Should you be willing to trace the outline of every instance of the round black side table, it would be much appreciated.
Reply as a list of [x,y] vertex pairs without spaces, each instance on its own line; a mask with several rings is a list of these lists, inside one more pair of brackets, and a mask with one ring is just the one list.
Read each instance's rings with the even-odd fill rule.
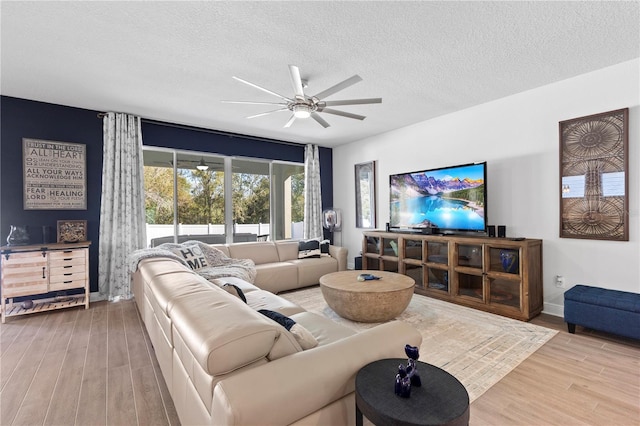
[[395,378],[400,364],[406,365],[407,359],[380,359],[365,366],[357,373],[355,382],[356,402],[356,426],[363,426],[363,414],[373,423],[378,426],[393,425],[411,426],[416,425],[468,425],[469,419],[469,398],[466,389],[456,378],[440,368],[418,361],[417,370],[421,378],[422,387],[412,387],[410,398],[403,398],[395,394],[394,389]]

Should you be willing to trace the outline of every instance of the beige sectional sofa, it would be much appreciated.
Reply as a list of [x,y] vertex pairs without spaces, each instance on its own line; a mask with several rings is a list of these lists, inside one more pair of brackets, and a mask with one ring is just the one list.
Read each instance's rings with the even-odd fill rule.
[[[210,282],[174,259],[158,257],[141,259],[133,276],[133,289],[136,303],[153,345],[158,362],[182,424],[243,425],[286,425],[290,424],[339,425],[355,424],[354,382],[356,371],[373,360],[390,357],[404,357],[404,344],[419,346],[422,339],[418,331],[406,323],[394,321],[357,333],[322,316],[309,312],[277,295],[238,278],[218,278]],[[289,317],[310,332],[318,343],[315,348],[303,350],[293,334],[276,322],[258,312],[259,308],[277,311]],[[267,262],[261,263],[258,256],[258,276],[278,289],[283,285],[281,277],[274,275]],[[234,284],[243,290],[247,303],[223,289],[225,283]],[[298,285],[312,280],[306,271],[295,280]],[[294,282],[292,272],[287,283],[292,286]],[[235,257],[238,253],[230,247],[229,254]],[[389,378],[390,387],[394,379],[392,373]],[[291,258],[292,266],[300,262]]]
[[211,245],[221,250],[229,257],[239,259],[252,259],[256,265],[257,274],[254,284],[260,288],[274,293],[318,284],[320,277],[328,273],[346,270],[348,248],[329,245],[329,256],[323,256],[316,258],[298,259],[299,242],[290,240],[282,240],[280,241],[237,243],[225,245]]

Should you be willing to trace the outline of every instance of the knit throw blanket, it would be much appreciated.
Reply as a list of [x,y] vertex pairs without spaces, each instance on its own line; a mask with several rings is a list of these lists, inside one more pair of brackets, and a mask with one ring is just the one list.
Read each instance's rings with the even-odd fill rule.
[[[165,243],[153,248],[147,248],[134,251],[129,257],[129,268],[131,272],[135,272],[140,261],[147,258],[158,257],[164,257],[173,259],[192,269],[196,273],[208,280],[225,277],[236,277],[244,280],[250,283],[254,282],[256,275],[255,263],[250,259],[238,259],[230,258],[220,250],[207,244],[197,241],[191,240],[180,244],[170,243]],[[191,249],[195,246],[200,249],[206,260],[206,266],[198,267],[192,262],[188,262],[184,257],[180,255],[181,251]]]

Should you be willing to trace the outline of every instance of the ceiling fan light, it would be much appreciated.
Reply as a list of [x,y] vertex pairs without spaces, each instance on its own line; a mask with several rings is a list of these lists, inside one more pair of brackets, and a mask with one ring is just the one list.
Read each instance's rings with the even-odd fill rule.
[[293,107],[294,115],[297,118],[306,118],[310,117],[311,113],[311,109],[308,105],[302,104],[300,105],[296,105]]
[[203,158],[202,157],[200,162],[196,167],[197,169],[201,171],[205,171],[208,170],[209,166],[205,163]]

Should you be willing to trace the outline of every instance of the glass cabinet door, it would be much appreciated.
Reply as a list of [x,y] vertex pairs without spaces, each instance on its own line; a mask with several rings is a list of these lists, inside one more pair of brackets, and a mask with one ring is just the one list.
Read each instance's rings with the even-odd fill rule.
[[488,303],[495,305],[508,306],[520,310],[521,288],[521,252],[520,248],[507,248],[490,246],[488,249],[488,276],[489,296]]
[[521,284],[519,280],[515,280],[495,278],[489,278],[489,286],[490,304],[509,306],[520,310],[520,294]]
[[483,301],[485,300],[484,289],[483,260],[483,246],[480,244],[456,244],[456,248],[455,252],[457,253],[455,270],[457,286],[457,296],[464,296]]
[[382,238],[382,250],[381,255],[386,256],[398,257],[399,253],[398,240],[397,238]]
[[449,273],[447,269],[431,268],[427,267],[427,286],[429,289],[441,291],[445,293],[449,293]]
[[480,300],[480,301],[484,300],[483,285],[484,277],[481,275],[474,275],[462,273],[457,273],[457,284],[458,282],[457,291],[458,291],[457,295],[461,296],[465,296]]
[[423,242],[420,240],[411,240],[403,239],[402,244],[404,249],[403,254],[403,259],[407,260],[413,260],[422,263],[423,247]]
[[380,262],[381,262],[381,266],[380,270],[382,270],[390,272],[398,272],[399,268],[397,260],[389,259],[382,258]]
[[364,248],[364,255],[369,254],[374,254],[379,255],[380,253],[380,238],[378,237],[370,236],[366,236]]
[[483,246],[479,245],[459,244],[457,247],[458,258],[457,259],[457,265],[462,266],[479,269],[480,271],[483,267]]
[[380,260],[376,257],[363,256],[363,269],[368,270],[380,270]]
[[426,259],[427,263],[435,263],[447,266],[449,264],[448,253],[448,242],[431,242],[431,241],[427,243],[427,255]]
[[516,248],[507,248],[489,247],[489,265],[488,272],[501,272],[514,275],[516,276],[520,274],[520,250]]
[[416,288],[421,289],[425,289],[423,278],[423,266],[419,265],[411,264],[405,264],[405,270],[404,274],[414,279]]

